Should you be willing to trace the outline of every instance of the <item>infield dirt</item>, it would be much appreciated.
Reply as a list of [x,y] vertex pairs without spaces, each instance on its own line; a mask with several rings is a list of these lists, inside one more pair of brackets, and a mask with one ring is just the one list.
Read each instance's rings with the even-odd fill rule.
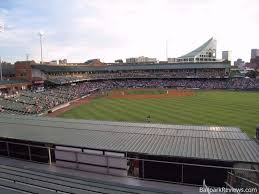
[[146,94],[148,93],[142,94],[135,94],[127,93],[129,92],[122,90],[124,91],[114,91],[107,95],[106,98],[113,99],[135,99],[154,99],[171,98],[176,97],[193,96],[194,94],[194,92],[193,91],[185,90],[168,90],[161,94]]
[[[140,89],[132,89],[130,90],[115,90],[101,95],[102,98],[102,96],[109,99],[130,99],[134,100],[139,99],[137,100],[150,99],[157,99],[170,98],[179,97],[192,96],[196,94],[192,91],[188,90],[164,90],[166,91],[160,94],[158,93],[152,94],[148,94],[148,92],[144,92],[144,94],[137,94],[131,93],[128,91],[136,90],[140,91]],[[71,102],[69,106],[62,108],[51,113],[46,114],[51,117],[56,117],[72,109],[88,103],[92,100],[97,97],[100,97],[100,95],[96,94],[80,99]]]

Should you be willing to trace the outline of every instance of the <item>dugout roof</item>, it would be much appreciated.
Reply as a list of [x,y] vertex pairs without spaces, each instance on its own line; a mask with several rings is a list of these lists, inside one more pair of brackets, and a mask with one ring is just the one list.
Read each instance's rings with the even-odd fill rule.
[[6,138],[45,143],[51,143],[56,145],[67,146],[110,151],[135,153],[142,154],[200,159],[236,162],[259,163],[259,145],[248,137],[245,133],[241,132],[239,128],[231,127],[203,126],[176,125],[148,124],[120,122],[95,121],[68,119],[27,116],[8,115],[0,114],[0,137]]

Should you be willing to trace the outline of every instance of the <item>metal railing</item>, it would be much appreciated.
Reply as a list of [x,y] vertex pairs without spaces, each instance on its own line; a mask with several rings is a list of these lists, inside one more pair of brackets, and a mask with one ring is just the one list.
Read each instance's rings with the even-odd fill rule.
[[[257,183],[251,180],[248,179],[252,179],[253,179],[253,175],[256,174],[257,177],[259,174],[259,172],[253,172],[242,177],[238,175],[236,175],[241,173],[237,173],[235,174],[230,172],[228,172],[227,181],[226,180],[226,185],[233,190],[235,189],[233,188],[242,188],[243,190],[243,192],[232,192],[235,193],[244,193],[257,194],[259,191],[259,178],[257,178],[254,180],[258,182]],[[244,178],[248,176],[250,178]]]
[[[246,181],[246,184],[251,183],[248,179],[243,178],[237,175],[234,175],[233,172],[237,172],[245,174],[249,177],[255,174],[259,174],[258,170],[249,169],[241,168],[234,168],[222,166],[208,165],[178,162],[168,161],[155,160],[151,159],[142,159],[133,157],[129,157],[126,152],[124,157],[107,155],[107,157],[114,158],[122,158],[128,160],[127,167],[127,175],[135,178],[147,180],[153,180],[166,182],[186,184],[193,185],[202,185],[205,178],[208,185],[214,184],[212,183],[218,179],[211,179],[213,176],[218,177],[222,179],[217,181],[223,185],[226,182],[233,187],[238,186],[235,184],[240,183],[241,187]],[[4,156],[42,163],[47,163],[55,165],[56,163],[54,156],[54,152],[60,150],[55,148],[46,146],[34,145],[23,143],[17,143],[9,141],[0,141],[1,148],[0,151],[0,155]],[[130,173],[130,166],[132,161],[138,161],[138,173],[134,174]],[[100,156],[100,154],[88,153],[69,150],[62,150],[62,152],[66,152],[71,153],[77,155],[78,153],[83,154],[94,156]],[[10,146],[15,146],[20,146],[21,150],[19,151],[10,150]],[[109,174],[109,170],[110,166],[108,164],[101,167],[107,168],[107,173],[104,174]],[[79,164],[83,164],[77,161],[73,161],[76,165],[74,166],[79,166]],[[35,153],[35,149],[40,151],[45,153],[43,154],[39,153]],[[100,150],[104,156],[106,152],[112,152],[108,151]],[[255,185],[252,184],[251,186],[259,189],[257,184]],[[194,176],[197,171],[199,176]],[[238,180],[242,180],[241,182],[236,181]],[[159,167],[163,168],[155,169]],[[155,173],[158,176],[154,176]]]

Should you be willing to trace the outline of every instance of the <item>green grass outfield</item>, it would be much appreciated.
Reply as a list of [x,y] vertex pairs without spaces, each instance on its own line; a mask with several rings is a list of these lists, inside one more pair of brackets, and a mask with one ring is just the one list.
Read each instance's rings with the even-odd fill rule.
[[234,126],[238,126],[250,136],[255,136],[255,128],[256,124],[259,124],[259,93],[253,92],[216,91],[195,91],[195,96],[180,97],[176,97],[165,99],[149,99],[139,100],[117,99],[108,99],[104,97],[96,98],[89,103],[73,109],[60,115],[61,117],[97,120],[126,121],[141,122],[145,122],[146,116],[151,115],[151,122],[156,123],[186,124],[203,125],[213,125]]

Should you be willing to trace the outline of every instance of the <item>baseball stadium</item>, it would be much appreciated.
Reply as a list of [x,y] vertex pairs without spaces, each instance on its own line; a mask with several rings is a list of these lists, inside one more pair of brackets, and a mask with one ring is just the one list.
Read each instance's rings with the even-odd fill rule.
[[[212,38],[191,52],[176,59],[174,63],[165,62],[153,63],[103,63],[96,59],[78,64],[55,65],[37,64],[32,61],[16,62],[14,67],[3,69],[3,76],[8,79],[0,82],[0,149],[0,155],[25,161],[45,163],[59,167],[122,177],[133,177],[137,179],[152,180],[190,185],[203,185],[205,179],[209,186],[225,186],[232,187],[239,183],[252,185],[259,188],[256,183],[259,179],[259,126],[256,131],[256,126],[259,122],[259,103],[258,80],[247,77],[231,77],[231,66],[229,61],[217,60],[216,55],[216,41]],[[125,193],[167,193],[162,191],[140,189],[136,191],[129,187],[123,188]],[[9,169],[1,169],[0,178],[11,171],[25,175],[25,170]],[[123,187],[113,184],[112,189]],[[28,185],[31,181],[24,180]],[[19,176],[15,173],[11,176]],[[96,185],[101,183],[91,183]],[[60,192],[64,192],[61,187]]]

